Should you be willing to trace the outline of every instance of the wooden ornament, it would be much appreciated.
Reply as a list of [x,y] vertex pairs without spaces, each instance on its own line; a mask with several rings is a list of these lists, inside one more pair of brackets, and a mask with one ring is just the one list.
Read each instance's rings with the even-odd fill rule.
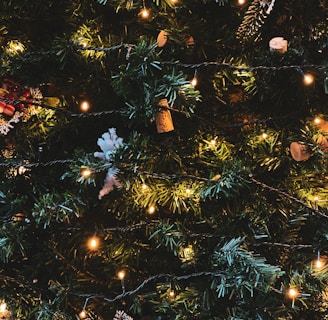
[[307,146],[303,144],[296,142],[292,142],[290,145],[290,151],[291,155],[294,160],[299,162],[301,161],[305,161],[309,159],[311,155],[309,151],[307,150]]
[[158,35],[157,39],[158,47],[160,47],[160,48],[165,46],[167,42],[168,38],[168,33],[166,31],[162,30]]
[[171,115],[170,110],[168,110],[168,103],[167,99],[161,99],[158,103],[158,107],[159,107],[158,111],[156,113],[155,118],[157,130],[158,133],[163,133],[173,131],[174,129],[173,123]]
[[270,40],[269,45],[270,51],[278,53],[283,54],[287,51],[287,47],[288,43],[283,37],[275,37]]

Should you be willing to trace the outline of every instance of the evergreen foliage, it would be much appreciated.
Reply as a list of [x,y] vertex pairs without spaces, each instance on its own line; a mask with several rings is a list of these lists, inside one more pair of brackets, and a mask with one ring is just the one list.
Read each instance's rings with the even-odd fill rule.
[[[0,4],[0,181],[0,318],[4,319],[191,320],[237,320],[328,319],[328,157],[328,4],[323,0],[247,1],[243,4],[234,0],[64,0],[3,0]],[[270,39],[281,36],[288,41],[288,47],[281,51],[269,47]],[[305,76],[313,76],[314,82],[304,83]],[[150,10],[148,18],[141,15],[144,9]]]

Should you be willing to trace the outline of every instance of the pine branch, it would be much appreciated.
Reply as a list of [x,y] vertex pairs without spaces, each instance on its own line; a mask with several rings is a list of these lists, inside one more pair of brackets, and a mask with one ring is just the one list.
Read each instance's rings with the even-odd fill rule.
[[254,0],[250,5],[247,10],[245,14],[244,18],[241,24],[238,29],[236,36],[239,41],[244,44],[251,41],[256,41],[259,37],[259,31],[263,24],[264,24],[265,20],[271,12],[274,6],[275,0]]

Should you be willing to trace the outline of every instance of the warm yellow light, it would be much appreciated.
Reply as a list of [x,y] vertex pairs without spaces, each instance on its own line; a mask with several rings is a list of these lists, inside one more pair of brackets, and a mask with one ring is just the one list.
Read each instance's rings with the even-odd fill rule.
[[0,305],[0,312],[5,312],[7,309],[7,304],[5,302],[1,302]]
[[266,134],[268,133],[263,132],[261,136],[262,136],[263,139],[266,139],[268,135]]
[[246,0],[238,0],[238,4],[240,5],[244,5],[246,2]]
[[19,54],[19,53],[24,51],[25,49],[24,45],[18,41],[14,40],[10,41],[9,41],[7,45],[7,51],[12,54],[14,55]]
[[216,140],[214,139],[212,139],[210,143],[212,144],[210,145],[215,145],[216,144]]
[[172,288],[169,292],[169,296],[172,298],[176,297],[175,296],[175,292]]
[[85,112],[89,110],[90,109],[90,105],[89,102],[85,101],[83,101],[82,103],[81,101],[80,107],[81,111]]
[[155,207],[156,206],[150,206],[148,209],[148,213],[150,214],[154,214],[156,210]]
[[146,190],[147,189],[147,185],[146,184],[142,184],[142,190]]
[[323,266],[323,262],[319,259],[320,260],[317,260],[315,265],[317,269],[318,268],[321,268]]
[[298,295],[299,294],[298,290],[294,288],[290,288],[288,291],[288,295],[291,299],[295,299]]
[[303,80],[305,85],[309,85],[313,83],[314,82],[314,78],[313,75],[312,75],[308,73],[309,74],[305,74]]
[[26,171],[27,170],[25,166],[24,168],[23,164],[22,166],[19,166],[18,169],[18,173],[19,175],[23,175]]
[[317,117],[314,119],[314,123],[317,124],[319,124],[321,122],[321,118]]
[[143,8],[140,13],[142,18],[146,19],[147,18],[148,18],[150,14],[148,9],[144,8]]
[[186,191],[187,194],[190,194],[191,193],[191,189],[189,188],[187,188]]
[[171,3],[176,4],[178,1],[179,0],[171,0]]
[[319,200],[320,199],[316,196],[313,198],[315,202],[318,202]]
[[88,168],[86,168],[81,171],[81,175],[85,178],[87,178],[91,176],[92,174],[92,170]]
[[191,81],[191,85],[195,87],[198,83],[198,81],[196,77],[194,77]]
[[126,273],[124,270],[122,270],[118,272],[117,275],[120,280],[124,280]]
[[82,310],[79,314],[79,318],[81,319],[85,319],[87,316],[87,314],[85,310]]
[[98,237],[94,236],[90,238],[89,239],[87,243],[88,248],[91,250],[97,250],[99,248],[99,244],[100,242]]

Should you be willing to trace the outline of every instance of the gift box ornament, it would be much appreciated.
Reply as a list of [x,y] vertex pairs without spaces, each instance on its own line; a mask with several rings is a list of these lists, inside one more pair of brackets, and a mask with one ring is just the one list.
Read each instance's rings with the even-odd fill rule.
[[158,110],[155,115],[155,118],[157,130],[158,133],[164,133],[169,132],[174,130],[174,127],[171,114],[169,108],[167,99],[161,99],[158,103]]

